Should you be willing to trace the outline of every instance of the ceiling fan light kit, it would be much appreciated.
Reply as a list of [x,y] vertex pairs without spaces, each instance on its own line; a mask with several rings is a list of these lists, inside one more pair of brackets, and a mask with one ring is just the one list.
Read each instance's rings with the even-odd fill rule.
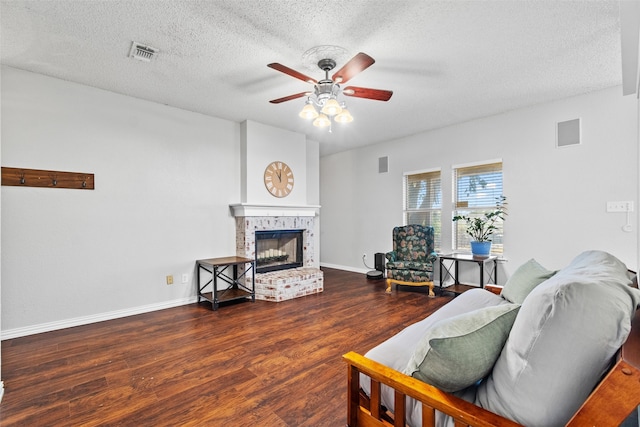
[[267,64],[269,67],[298,79],[314,85],[314,92],[303,92],[269,101],[276,104],[306,96],[307,100],[299,114],[301,118],[312,120],[315,127],[329,127],[330,133],[332,120],[338,123],[349,123],[354,120],[347,108],[345,102],[338,100],[339,94],[375,100],[387,101],[392,97],[393,91],[355,87],[348,87],[342,90],[339,83],[344,83],[373,64],[375,60],[368,55],[360,52],[350,60],[330,78],[328,73],[337,66],[336,60],[329,58],[320,59],[317,63],[318,68],[325,72],[325,78],[318,81],[299,72],[278,63]]

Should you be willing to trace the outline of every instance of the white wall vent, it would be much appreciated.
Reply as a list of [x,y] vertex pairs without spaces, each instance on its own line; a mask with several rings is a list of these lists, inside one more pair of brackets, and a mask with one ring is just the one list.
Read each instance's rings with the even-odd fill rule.
[[131,47],[129,55],[132,58],[147,62],[150,62],[155,56],[158,52],[158,49],[133,41]]
[[581,127],[580,118],[576,118],[576,119],[559,122],[557,123],[556,134],[556,147],[564,147],[581,144]]
[[387,173],[388,171],[388,156],[384,156],[379,158],[379,173]]

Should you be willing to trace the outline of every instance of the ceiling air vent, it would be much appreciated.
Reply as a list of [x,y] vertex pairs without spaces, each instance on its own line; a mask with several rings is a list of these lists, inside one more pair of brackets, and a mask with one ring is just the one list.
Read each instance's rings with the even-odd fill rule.
[[134,41],[132,43],[129,55],[132,58],[147,62],[149,62],[154,58],[158,51],[159,50],[150,46],[144,45]]

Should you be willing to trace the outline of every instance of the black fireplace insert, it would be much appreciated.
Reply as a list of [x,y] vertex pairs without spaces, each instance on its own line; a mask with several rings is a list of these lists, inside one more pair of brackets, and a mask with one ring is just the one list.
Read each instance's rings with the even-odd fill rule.
[[255,236],[256,252],[255,250],[256,264],[256,273],[262,273],[299,267],[303,266],[303,230],[269,230],[267,231],[256,231]]

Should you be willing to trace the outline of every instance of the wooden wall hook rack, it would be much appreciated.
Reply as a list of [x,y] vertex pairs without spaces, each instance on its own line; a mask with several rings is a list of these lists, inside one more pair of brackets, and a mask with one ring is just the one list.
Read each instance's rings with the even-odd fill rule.
[[94,180],[94,174],[90,173],[43,170],[21,168],[1,167],[1,184],[4,186],[17,186],[36,187],[55,188],[78,189],[93,190],[95,185]]

